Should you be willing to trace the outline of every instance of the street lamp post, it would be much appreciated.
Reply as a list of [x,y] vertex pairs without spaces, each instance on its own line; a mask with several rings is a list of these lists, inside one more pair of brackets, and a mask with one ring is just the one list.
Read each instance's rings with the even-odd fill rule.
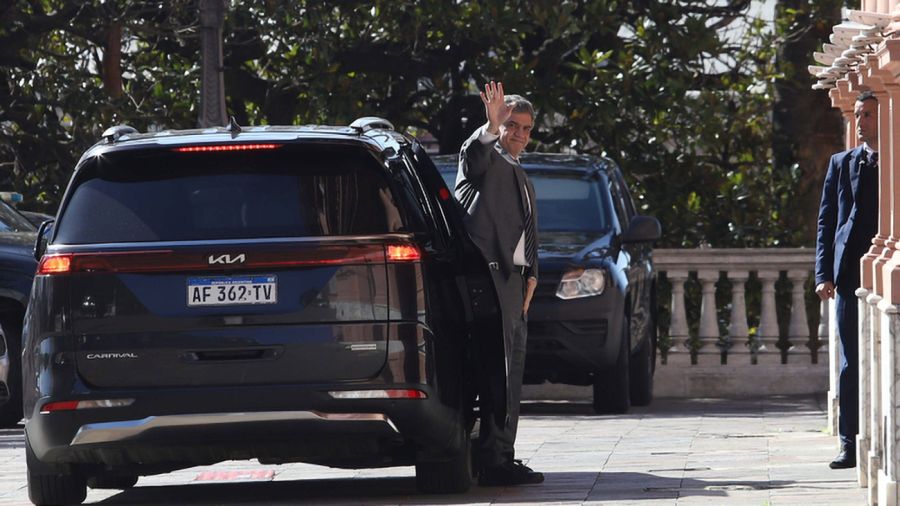
[[199,127],[226,126],[226,116],[223,66],[222,35],[225,11],[225,0],[200,0],[201,40],[201,51],[202,55],[201,66],[201,87]]

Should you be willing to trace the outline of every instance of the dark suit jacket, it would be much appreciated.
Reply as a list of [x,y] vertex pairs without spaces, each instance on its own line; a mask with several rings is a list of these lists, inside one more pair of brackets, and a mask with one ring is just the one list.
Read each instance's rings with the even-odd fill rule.
[[[860,174],[860,163],[864,156],[864,147],[860,146],[854,149],[834,154],[830,160],[825,180],[818,218],[815,279],[817,285],[826,281],[834,283],[842,294],[852,294],[859,285],[859,257],[855,254],[844,254],[850,251],[859,252],[866,248],[871,237],[859,238],[859,232],[854,230],[857,221],[858,203],[865,199],[878,199],[877,194],[867,195],[860,195],[858,189]],[[863,241],[859,244],[850,244],[851,237],[855,241]],[[874,222],[877,228],[877,216]]]
[[[456,181],[456,196],[467,211],[465,221],[469,234],[488,262],[496,262],[508,278],[514,268],[513,253],[524,231],[526,196],[520,189],[527,188],[533,214],[535,240],[538,245],[537,222],[537,209],[534,188],[522,169],[516,170],[518,164],[512,162],[497,141],[485,145],[478,139],[483,130],[479,128],[462,145],[459,160],[459,168]],[[525,274],[537,279],[539,270],[536,259]]]

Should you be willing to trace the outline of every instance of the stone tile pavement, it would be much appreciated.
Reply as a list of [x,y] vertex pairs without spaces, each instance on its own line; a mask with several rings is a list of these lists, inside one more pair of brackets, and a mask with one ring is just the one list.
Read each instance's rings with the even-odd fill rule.
[[[826,463],[837,453],[836,439],[825,433],[824,397],[767,397],[747,400],[681,399],[660,399],[625,416],[594,416],[588,404],[564,402],[528,402],[523,408],[517,456],[547,476],[542,485],[502,488],[474,487],[467,495],[417,496],[411,467],[364,470],[340,470],[302,464],[276,466],[247,462],[229,462],[140,479],[136,487],[128,491],[89,490],[87,504],[267,504],[276,505],[299,504],[596,504],[653,506],[660,505],[865,505],[865,491],[857,487],[855,470],[829,470]],[[27,504],[21,429],[0,431],[0,505]],[[231,481],[196,481],[202,473],[211,471],[219,471]]]

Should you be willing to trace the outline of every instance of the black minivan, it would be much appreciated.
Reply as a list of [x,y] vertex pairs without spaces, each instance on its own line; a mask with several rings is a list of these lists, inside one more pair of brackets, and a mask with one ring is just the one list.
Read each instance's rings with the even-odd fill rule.
[[237,127],[141,134],[128,127],[113,128],[80,159],[64,196],[56,222],[35,249],[40,260],[25,321],[23,370],[29,495],[34,504],[79,503],[86,497],[86,487],[129,488],[140,476],[233,459],[257,459],[263,463],[305,462],[347,468],[415,465],[418,488],[425,492],[463,492],[471,486],[470,433],[474,423],[474,359],[483,367],[504,367],[495,293],[484,261],[464,232],[458,207],[422,147],[378,118],[361,118],[349,127]]

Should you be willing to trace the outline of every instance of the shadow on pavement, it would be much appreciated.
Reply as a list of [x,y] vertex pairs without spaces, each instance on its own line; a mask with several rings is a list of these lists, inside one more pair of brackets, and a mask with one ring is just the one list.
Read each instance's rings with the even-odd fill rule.
[[626,415],[596,415],[589,401],[522,401],[521,414],[533,416],[584,416],[685,418],[698,416],[713,417],[745,417],[750,418],[766,416],[776,416],[780,413],[796,414],[806,412],[816,415],[825,411],[825,400],[824,395],[784,396],[774,396],[763,398],[735,399],[696,398],[670,399],[656,399],[649,406],[633,407]]
[[652,473],[622,472],[599,473],[591,472],[547,472],[544,484],[505,488],[473,486],[469,493],[454,495],[421,495],[416,493],[414,477],[334,479],[207,484],[137,487],[108,498],[96,504],[358,504],[427,504],[524,503],[540,504],[565,501],[616,501],[696,497],[725,498],[735,491],[762,491],[795,487],[794,481],[730,481],[658,476]]

